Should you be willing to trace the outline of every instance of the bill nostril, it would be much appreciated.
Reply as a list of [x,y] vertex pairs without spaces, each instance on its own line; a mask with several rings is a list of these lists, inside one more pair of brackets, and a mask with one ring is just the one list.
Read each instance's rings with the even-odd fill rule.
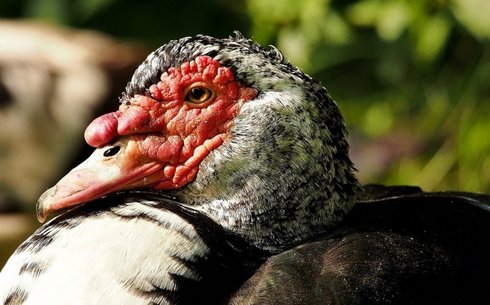
[[111,157],[115,155],[119,152],[121,147],[118,145],[111,147],[104,151],[103,156],[106,157]]

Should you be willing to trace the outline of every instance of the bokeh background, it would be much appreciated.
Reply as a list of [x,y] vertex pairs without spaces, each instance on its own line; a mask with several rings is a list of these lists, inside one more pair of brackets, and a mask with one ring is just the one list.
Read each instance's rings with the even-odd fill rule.
[[363,183],[409,184],[421,186],[425,190],[454,190],[490,192],[490,0],[361,0],[357,1],[321,0],[209,0],[1,0],[0,8],[0,266],[19,242],[37,226],[34,220],[34,204],[39,195],[91,151],[83,141],[83,129],[97,114],[117,108],[117,98],[135,68],[151,50],[172,39],[199,33],[224,37],[237,30],[263,44],[275,44],[292,63],[323,83],[340,106],[350,131],[351,154]]

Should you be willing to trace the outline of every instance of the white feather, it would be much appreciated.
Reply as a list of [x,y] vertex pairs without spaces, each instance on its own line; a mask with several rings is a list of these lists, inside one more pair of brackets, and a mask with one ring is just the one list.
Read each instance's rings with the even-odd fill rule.
[[[173,258],[174,256],[193,261],[206,254],[207,248],[192,226],[177,215],[164,210],[159,210],[143,205],[130,205],[123,210],[127,214],[134,212],[149,214],[150,218],[166,223],[166,227],[160,226],[155,222],[139,218],[124,219],[107,213],[95,218],[88,218],[72,229],[61,229],[50,244],[36,253],[24,251],[12,256],[0,274],[0,303],[3,303],[13,290],[18,289],[29,292],[24,305],[45,304],[78,304],[82,305],[99,304],[137,305],[150,303],[147,297],[132,293],[128,287],[133,287],[144,291],[153,288],[147,280],[151,279],[153,285],[170,290],[175,290],[175,284],[170,274],[181,275],[195,280],[199,276]],[[27,262],[34,262],[43,266],[44,271],[37,277],[27,272],[19,272]],[[182,233],[189,237],[182,239]]]

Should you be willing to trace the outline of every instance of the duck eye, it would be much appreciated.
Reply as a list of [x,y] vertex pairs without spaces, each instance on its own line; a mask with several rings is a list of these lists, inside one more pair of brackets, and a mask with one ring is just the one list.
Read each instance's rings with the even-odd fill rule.
[[210,100],[213,96],[213,92],[208,88],[204,86],[196,86],[189,89],[185,97],[185,101],[187,101],[196,104],[200,104]]
[[120,150],[120,146],[118,145],[111,147],[104,151],[103,154],[104,157],[110,157],[116,155]]

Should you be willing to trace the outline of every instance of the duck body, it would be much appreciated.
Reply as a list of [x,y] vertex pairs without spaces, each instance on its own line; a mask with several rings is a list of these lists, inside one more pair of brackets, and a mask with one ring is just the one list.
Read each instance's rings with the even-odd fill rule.
[[375,194],[368,194],[357,202],[352,212],[336,229],[319,239],[284,252],[269,259],[232,297],[230,304],[423,304],[488,304],[488,296],[486,286],[490,279],[490,250],[487,233],[490,228],[490,197],[486,195],[453,192],[427,193],[412,187],[396,187],[370,186],[369,192],[382,192]]
[[485,286],[490,279],[490,268],[487,232],[490,228],[490,196],[465,193],[426,193],[412,187],[396,187],[370,186],[345,220],[329,233],[276,255],[257,249],[238,236],[226,231],[203,214],[159,194],[148,192],[129,192],[112,195],[75,209],[44,225],[17,249],[0,275],[0,304],[169,304],[470,304],[486,304]]
[[347,132],[340,110],[322,85],[287,62],[275,47],[264,48],[238,34],[224,39],[200,35],[171,41],[149,55],[135,72],[121,97],[119,109],[95,119],[85,130],[86,142],[95,147],[93,154],[40,196],[36,211],[41,222],[53,213],[69,210],[43,226],[18,248],[0,273],[0,304],[262,304],[479,304],[490,275],[487,245],[490,222],[488,196],[460,193],[425,193],[417,188],[405,187],[359,186],[348,152]]

